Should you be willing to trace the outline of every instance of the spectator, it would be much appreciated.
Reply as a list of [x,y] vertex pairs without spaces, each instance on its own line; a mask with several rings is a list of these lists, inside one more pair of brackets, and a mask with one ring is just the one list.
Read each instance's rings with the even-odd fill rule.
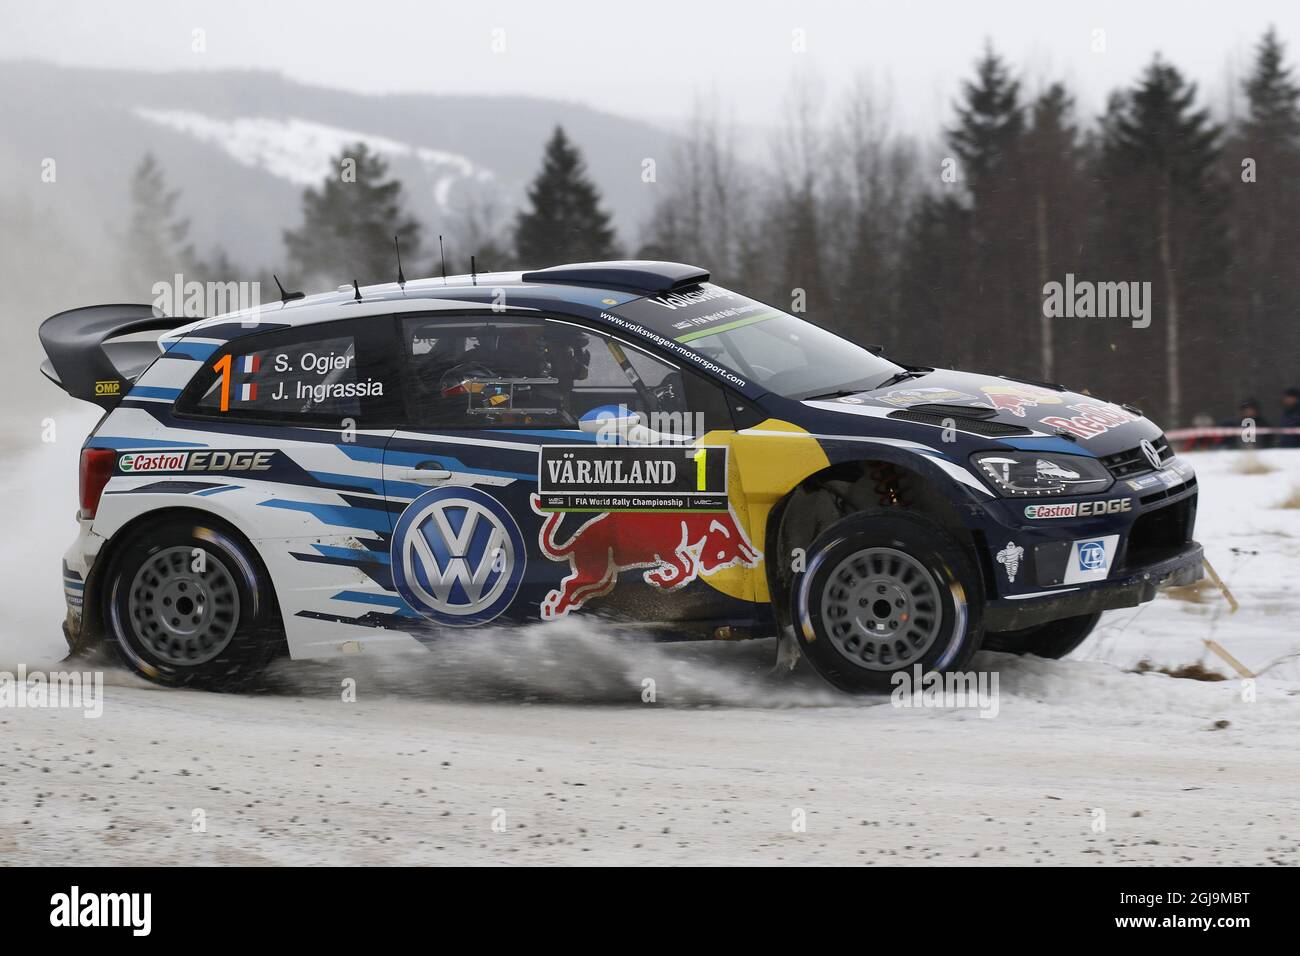
[[[1285,428],[1300,428],[1300,388],[1293,387],[1284,390],[1282,398],[1282,411],[1280,425]],[[1300,434],[1278,436],[1277,447],[1294,448],[1300,447]]]

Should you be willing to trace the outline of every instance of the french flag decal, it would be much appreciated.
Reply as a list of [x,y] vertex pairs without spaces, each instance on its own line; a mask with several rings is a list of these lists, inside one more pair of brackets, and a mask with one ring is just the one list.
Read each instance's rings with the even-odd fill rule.
[[238,363],[237,372],[241,374],[253,374],[259,371],[260,365],[260,357],[256,355],[240,356]]
[[240,394],[239,399],[242,401],[255,401],[257,394],[257,385],[254,383],[245,383],[240,386]]

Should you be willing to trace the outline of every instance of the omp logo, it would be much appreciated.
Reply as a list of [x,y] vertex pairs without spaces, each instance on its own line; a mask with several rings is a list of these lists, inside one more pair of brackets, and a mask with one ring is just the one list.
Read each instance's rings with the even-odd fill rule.
[[95,396],[107,396],[120,394],[121,390],[121,382],[118,380],[101,380],[95,382],[94,389]]
[[153,452],[151,453],[132,453],[121,455],[118,460],[119,471],[130,473],[174,471],[184,470],[188,460],[189,452]]
[[150,893],[82,893],[77,885],[73,885],[68,893],[56,893],[51,898],[50,926],[57,927],[129,927],[135,937],[148,936],[151,931],[151,906],[152,898]]
[[486,623],[501,614],[513,600],[522,580],[526,559],[523,538],[513,518],[494,498],[474,488],[452,487],[428,491],[413,501],[399,518],[393,540],[391,557],[395,587],[411,608],[442,624],[466,626]]

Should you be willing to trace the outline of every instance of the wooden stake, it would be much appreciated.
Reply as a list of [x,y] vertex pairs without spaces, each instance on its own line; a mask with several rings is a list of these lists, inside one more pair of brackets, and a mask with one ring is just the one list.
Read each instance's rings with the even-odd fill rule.
[[1230,606],[1230,613],[1235,613],[1239,608],[1239,604],[1231,592],[1218,575],[1213,568],[1208,559],[1203,559],[1204,566],[1212,582],[1218,587]]
[[1242,678],[1253,679],[1256,675],[1247,668],[1216,641],[1209,639],[1203,639],[1204,644],[1233,668]]

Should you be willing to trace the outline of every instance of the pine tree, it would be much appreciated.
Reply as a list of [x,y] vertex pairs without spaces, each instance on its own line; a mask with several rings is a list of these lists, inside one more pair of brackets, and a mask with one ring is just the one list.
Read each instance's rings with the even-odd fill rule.
[[[972,209],[966,241],[972,245],[971,267],[964,276],[969,284],[960,291],[961,315],[968,326],[963,361],[974,366],[995,367],[1004,372],[1023,375],[1037,372],[1034,350],[1030,348],[1041,311],[1031,239],[1031,214],[1024,198],[1023,142],[1026,125],[1019,84],[992,47],[987,47],[976,65],[975,79],[963,84],[963,97],[957,108],[958,123],[947,134],[948,142],[958,157],[960,173],[970,194]],[[941,221],[956,221],[949,215]]]
[[1247,96],[1249,111],[1243,130],[1247,139],[1262,142],[1271,142],[1282,148],[1293,151],[1300,147],[1300,116],[1297,112],[1297,102],[1300,97],[1300,89],[1292,79],[1290,68],[1284,65],[1285,50],[1274,28],[1270,27],[1259,43],[1252,72],[1243,85]]
[[319,189],[306,189],[303,195],[303,224],[296,230],[285,230],[284,239],[297,282],[321,280],[338,286],[357,278],[363,283],[395,280],[397,271],[393,244],[395,235],[400,241],[403,263],[415,263],[421,255],[421,227],[417,221],[403,213],[402,184],[395,178],[389,178],[388,162],[359,142],[331,160],[333,172],[326,177]]
[[[1063,281],[1066,271],[1081,275],[1088,271],[1085,258],[1089,207],[1087,179],[1084,174],[1085,156],[1073,121],[1074,101],[1062,83],[1053,83],[1035,98],[1030,108],[1031,122],[1022,147],[1026,188],[1024,196],[1032,216],[1030,244],[1033,252],[1032,268],[1040,294],[1047,282]],[[1044,381],[1058,381],[1057,355],[1070,355],[1070,372],[1078,374],[1079,345],[1084,337],[1078,328],[1064,327],[1039,309],[1039,360],[1032,374]]]
[[134,171],[130,185],[132,211],[126,239],[126,273],[132,286],[150,288],[157,282],[172,282],[174,274],[188,272],[195,263],[194,247],[189,241],[189,221],[178,216],[177,209],[179,190],[169,190],[161,167],[152,153],[147,153]]
[[895,333],[899,348],[890,352],[899,362],[972,369],[972,342],[975,338],[969,316],[970,305],[965,292],[973,286],[974,257],[969,237],[971,229],[971,212],[952,195],[926,195],[918,203],[909,223],[900,275],[901,297],[906,315],[913,319],[902,323]]
[[1203,372],[1195,380],[1210,380],[1223,330],[1214,320],[1220,303],[1227,254],[1223,242],[1221,189],[1216,188],[1216,167],[1220,154],[1220,127],[1211,122],[1207,110],[1196,107],[1196,86],[1157,56],[1133,89],[1112,97],[1103,124],[1103,173],[1108,204],[1109,236],[1112,241],[1111,279],[1152,277],[1155,292],[1154,323],[1164,323],[1164,385],[1162,408],[1166,422],[1181,423],[1184,419],[1183,390],[1185,353],[1198,352],[1192,364]]
[[580,153],[558,126],[545,148],[542,168],[527,192],[531,209],[518,214],[515,232],[516,253],[520,261],[531,268],[568,262],[593,261],[617,258],[614,233],[608,214],[600,208],[598,191],[588,176]]
[[1293,262],[1300,243],[1300,91],[1285,60],[1285,49],[1271,27],[1260,40],[1251,72],[1243,83],[1248,111],[1231,139],[1225,166],[1230,187],[1229,227],[1234,258],[1231,280],[1235,325],[1241,330],[1239,353],[1233,363],[1237,395],[1272,396],[1294,383],[1295,369],[1280,368],[1275,356],[1300,354],[1300,273]]
[[1015,176],[1015,161],[1020,139],[1024,131],[1024,114],[1019,95],[1019,82],[1012,79],[1006,65],[990,46],[986,46],[985,52],[976,65],[976,79],[963,84],[964,103],[957,107],[958,124],[948,132],[948,139],[961,162],[962,171],[978,207],[986,204],[1011,187],[1009,180]]

